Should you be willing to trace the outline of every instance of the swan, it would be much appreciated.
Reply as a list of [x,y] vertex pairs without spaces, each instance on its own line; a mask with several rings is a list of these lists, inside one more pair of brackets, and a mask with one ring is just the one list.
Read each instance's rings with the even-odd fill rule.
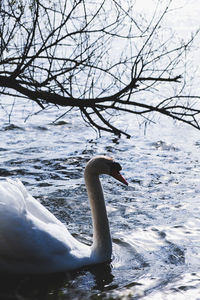
[[119,181],[127,185],[129,185],[120,173],[121,166],[111,158],[103,156],[98,156],[93,158],[87,163],[84,173],[84,177],[92,214],[93,228],[93,242],[91,246],[86,245],[80,242],[73,237],[62,222],[61,222],[37,200],[33,198],[19,179],[15,180],[8,179],[5,181],[0,181],[0,272],[25,274],[63,272],[80,268],[86,266],[106,262],[111,259],[112,247],[109,225],[106,210],[103,192],[99,178],[99,175],[104,174],[110,175]]

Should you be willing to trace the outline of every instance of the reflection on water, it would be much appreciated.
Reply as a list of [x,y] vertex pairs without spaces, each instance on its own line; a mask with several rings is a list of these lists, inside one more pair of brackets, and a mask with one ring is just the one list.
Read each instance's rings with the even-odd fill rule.
[[116,286],[112,285],[113,277],[110,264],[104,264],[93,267],[95,266],[90,267],[88,271],[87,269],[81,271],[66,273],[62,273],[47,275],[4,275],[6,274],[0,275],[0,289],[1,287],[0,298],[3,299],[35,299],[39,300],[50,299],[89,299],[92,290],[97,291],[103,294],[105,292],[116,288]]

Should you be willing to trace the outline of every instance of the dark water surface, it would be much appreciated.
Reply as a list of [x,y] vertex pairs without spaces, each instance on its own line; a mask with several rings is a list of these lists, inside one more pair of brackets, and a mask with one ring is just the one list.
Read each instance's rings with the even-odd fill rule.
[[[193,129],[164,120],[163,124],[148,127],[145,136],[143,130],[139,128],[137,124],[132,124],[132,139],[122,138],[118,140],[115,136],[103,134],[101,138],[97,137],[94,131],[84,125],[76,115],[72,115],[71,119],[61,120],[53,124],[50,122],[57,117],[54,111],[35,117],[25,124],[16,116],[9,125],[5,114],[1,112],[0,137],[0,177],[20,178],[32,195],[52,211],[68,228],[73,235],[83,242],[90,244],[92,240],[92,232],[91,217],[83,177],[84,166],[89,159],[98,154],[103,154],[114,157],[123,167],[122,173],[129,183],[128,188],[105,176],[101,178],[103,184],[113,241],[113,258],[111,264],[92,267],[75,272],[64,274],[57,274],[45,276],[0,276],[0,299],[53,299],[57,300],[70,299],[199,299],[200,291],[200,157],[200,133]],[[22,112],[22,107],[15,106]]]

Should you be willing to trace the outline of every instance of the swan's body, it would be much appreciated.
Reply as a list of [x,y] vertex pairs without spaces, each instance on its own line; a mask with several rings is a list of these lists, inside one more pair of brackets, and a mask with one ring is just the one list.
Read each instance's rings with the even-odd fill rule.
[[103,193],[99,179],[100,174],[108,174],[114,177],[123,183],[127,184],[119,172],[122,168],[111,159],[106,157],[97,157],[89,161],[86,167],[84,176],[92,212],[93,224],[93,243],[91,247],[81,243],[74,238],[60,221],[40,203],[30,195],[20,180],[0,182],[0,272],[21,273],[44,273],[59,272],[76,269],[88,265],[101,263],[110,260],[112,252],[112,247],[108,220],[107,217]]

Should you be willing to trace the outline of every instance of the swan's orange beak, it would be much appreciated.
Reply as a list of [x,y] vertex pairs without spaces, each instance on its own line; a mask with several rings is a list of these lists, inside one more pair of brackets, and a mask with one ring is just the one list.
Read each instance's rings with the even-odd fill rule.
[[115,170],[111,172],[111,176],[113,177],[124,184],[128,186],[128,183],[120,173],[120,172]]

